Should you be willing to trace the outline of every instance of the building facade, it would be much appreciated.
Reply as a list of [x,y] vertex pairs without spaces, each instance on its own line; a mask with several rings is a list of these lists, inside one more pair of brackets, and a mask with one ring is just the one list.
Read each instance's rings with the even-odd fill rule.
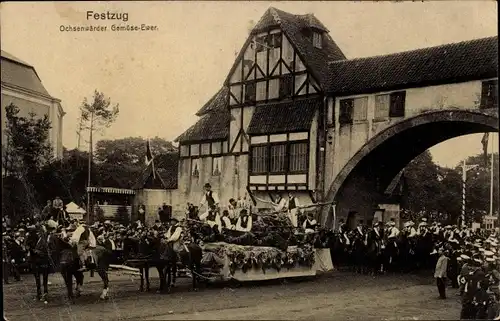
[[3,142],[6,142],[6,107],[11,104],[15,105],[20,109],[19,116],[26,117],[31,113],[41,118],[47,115],[51,123],[49,138],[53,151],[54,158],[61,158],[63,153],[62,137],[63,117],[65,113],[61,105],[61,101],[48,93],[37,73],[33,66],[25,62],[2,50],[1,53],[1,83],[2,131],[2,150],[4,150]]
[[[251,32],[221,88],[197,113],[200,120],[177,138],[180,156],[179,160],[178,193],[180,199],[197,203],[203,192],[203,185],[208,182],[219,194],[222,204],[226,204],[230,198],[251,196],[256,207],[267,207],[266,202],[291,193],[303,204],[327,200],[336,184],[343,185],[352,159],[371,141],[395,124],[430,111],[454,109],[489,109],[497,105],[497,66],[498,38],[494,37],[382,56],[357,59],[347,59],[330,35],[328,30],[313,14],[295,15],[270,7]],[[355,210],[363,213],[362,218],[373,217],[373,207],[385,204],[377,201],[358,206]],[[344,202],[337,207],[336,219],[345,218],[352,208]],[[346,192],[353,204],[364,197],[362,190]],[[385,191],[391,182],[381,182],[381,192]],[[391,173],[392,180],[404,166]]]

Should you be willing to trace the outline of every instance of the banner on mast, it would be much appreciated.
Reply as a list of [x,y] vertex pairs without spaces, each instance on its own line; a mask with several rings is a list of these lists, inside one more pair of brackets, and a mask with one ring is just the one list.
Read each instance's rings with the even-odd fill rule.
[[484,134],[482,139],[481,142],[483,146],[483,151],[485,164],[487,167],[488,163],[488,146],[489,138],[489,134],[488,132]]

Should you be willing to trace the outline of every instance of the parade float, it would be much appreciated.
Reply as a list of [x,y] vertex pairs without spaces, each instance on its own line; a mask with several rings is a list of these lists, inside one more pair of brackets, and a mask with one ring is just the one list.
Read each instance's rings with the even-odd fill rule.
[[[254,281],[298,277],[306,277],[315,276],[318,269],[324,270],[323,266],[318,268],[319,261],[324,261],[324,257],[318,259],[317,250],[314,245],[317,241],[318,233],[305,234],[302,229],[293,227],[290,221],[284,213],[268,212],[253,215],[253,224],[251,232],[241,232],[224,228],[221,233],[215,233],[202,222],[191,220],[189,224],[190,233],[200,239],[204,253],[203,259],[204,275],[227,280],[231,279],[239,281]],[[331,259],[328,251],[329,264],[331,269]]]

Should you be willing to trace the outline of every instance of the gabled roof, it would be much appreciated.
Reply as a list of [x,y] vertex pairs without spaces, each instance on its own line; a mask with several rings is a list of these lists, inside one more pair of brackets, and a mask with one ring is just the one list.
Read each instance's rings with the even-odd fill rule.
[[225,86],[224,86],[196,113],[197,116],[201,116],[214,111],[223,111],[223,109],[227,108],[229,92],[229,88]]
[[[288,38],[296,50],[306,66],[318,81],[322,88],[325,77],[325,62],[346,59],[345,55],[329,35],[328,30],[313,14],[297,15],[292,14],[270,7],[264,14],[253,29],[251,34],[255,34],[273,27],[280,27],[283,32]],[[323,41],[321,49],[313,46],[311,28],[323,31]],[[249,42],[249,38],[237,57],[236,61],[240,60]],[[235,69],[234,64],[227,79]]]
[[[178,153],[168,153],[166,154],[160,154],[155,156],[154,163],[150,163],[144,170],[132,188],[134,190],[146,188],[155,189],[176,189],[178,182],[178,167],[179,157]],[[155,175],[153,175],[153,164],[154,166]]]
[[229,128],[231,117],[230,110],[225,110],[223,111],[216,111],[210,112],[202,116],[198,121],[175,140],[177,142],[195,142],[211,140],[226,140],[229,136]]
[[390,90],[415,86],[424,86],[496,77],[498,73],[498,36],[491,37],[402,52],[387,55],[330,62],[328,66],[328,83],[326,91],[339,95],[345,95]]
[[14,56],[2,50],[1,53],[1,81],[2,83],[40,94],[44,96],[52,98],[42,83],[34,68],[34,67]]
[[292,101],[280,103],[262,105],[256,107],[248,128],[248,134],[253,135],[271,134],[291,132],[306,131],[310,130],[313,118],[316,111],[322,103],[322,99],[301,99]]
[[224,86],[195,114],[201,117],[196,123],[175,139],[175,142],[194,142],[210,140],[226,140],[229,136],[229,126],[231,119],[231,113],[229,107],[229,91],[228,87]]

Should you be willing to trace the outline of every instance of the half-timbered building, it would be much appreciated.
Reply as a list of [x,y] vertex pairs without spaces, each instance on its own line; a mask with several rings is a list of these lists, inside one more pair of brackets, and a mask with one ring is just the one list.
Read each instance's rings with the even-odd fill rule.
[[[496,67],[497,37],[382,56],[358,59],[348,59],[330,36],[327,28],[312,14],[295,15],[270,7],[253,29],[233,64],[221,89],[196,113],[200,119],[177,139],[180,154],[178,187],[179,199],[196,202],[201,198],[204,184],[208,182],[218,192],[223,206],[231,198],[243,197],[247,193],[265,200],[273,200],[279,192],[282,197],[291,192],[302,203],[310,203],[322,199],[347,162],[366,141],[385,128],[409,115],[411,110],[404,111],[410,96],[425,90],[430,108],[445,108],[449,105],[465,102],[482,95],[480,81],[485,80],[497,82]],[[467,97],[458,96],[448,101],[439,100],[451,87],[459,91],[464,86],[468,87]],[[358,99],[361,94],[374,96],[379,92],[376,103],[367,98]],[[256,207],[266,207],[265,203],[254,200]],[[425,107],[427,103],[421,100],[418,106]],[[406,88],[424,88],[407,92]],[[439,106],[433,100],[442,101]]]

